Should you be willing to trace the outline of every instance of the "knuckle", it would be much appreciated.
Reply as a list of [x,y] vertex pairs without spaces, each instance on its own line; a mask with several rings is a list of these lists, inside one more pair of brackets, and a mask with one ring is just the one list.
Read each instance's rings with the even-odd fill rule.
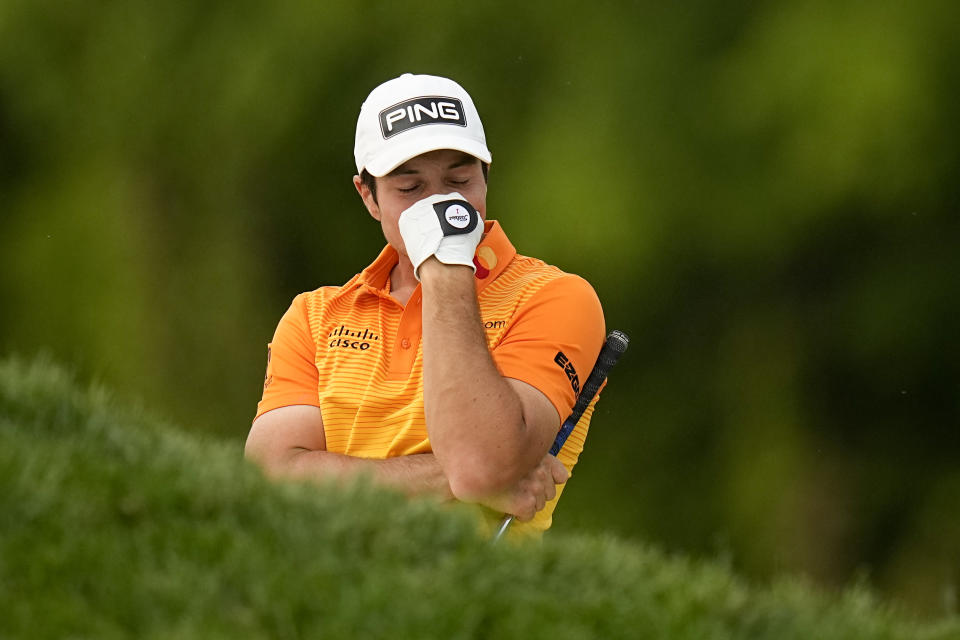
[[536,498],[531,496],[525,505],[524,511],[526,516],[528,520],[534,517],[534,516],[539,509],[538,506],[538,502]]

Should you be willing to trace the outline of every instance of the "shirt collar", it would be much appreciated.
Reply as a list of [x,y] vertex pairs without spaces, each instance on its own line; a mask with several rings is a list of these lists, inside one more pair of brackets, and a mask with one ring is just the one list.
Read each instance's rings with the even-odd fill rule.
[[[474,257],[474,264],[476,268],[475,278],[478,292],[495,279],[516,256],[516,251],[497,220],[486,220],[484,228],[485,234],[478,247]],[[389,278],[391,270],[399,261],[399,256],[396,250],[388,244],[371,264],[344,285],[337,297],[360,286],[364,287],[379,295],[387,295],[389,291]]]
[[485,235],[478,247],[474,257],[474,263],[476,269],[477,290],[479,291],[499,276],[516,255],[516,250],[497,221],[491,219],[485,223]]

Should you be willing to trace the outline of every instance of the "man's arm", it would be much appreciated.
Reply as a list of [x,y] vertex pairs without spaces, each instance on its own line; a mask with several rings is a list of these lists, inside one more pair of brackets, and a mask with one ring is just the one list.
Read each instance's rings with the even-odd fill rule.
[[268,411],[254,421],[245,444],[245,456],[260,465],[269,476],[282,478],[305,479],[344,478],[367,472],[377,483],[396,488],[410,495],[434,495],[444,499],[453,497],[442,468],[433,454],[421,454],[374,460],[349,456],[326,451],[326,447],[321,410],[317,406],[293,405]]
[[503,378],[494,363],[488,348],[480,319],[473,273],[469,267],[444,264],[430,257],[419,268],[422,287],[424,398],[427,428],[433,450],[447,477],[453,495],[462,501],[479,502],[526,519],[556,494],[554,484],[564,482],[568,474],[564,466],[552,456],[546,455],[560,425],[560,418],[551,402],[538,390],[524,382]]

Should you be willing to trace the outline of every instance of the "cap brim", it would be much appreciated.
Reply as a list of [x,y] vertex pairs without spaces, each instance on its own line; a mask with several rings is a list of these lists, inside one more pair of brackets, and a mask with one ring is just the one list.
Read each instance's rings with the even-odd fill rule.
[[366,170],[375,177],[383,177],[405,162],[410,159],[427,152],[444,149],[449,149],[463,152],[473,156],[488,164],[492,162],[492,157],[484,142],[457,135],[437,135],[428,137],[415,137],[408,141],[400,141],[381,152],[377,158],[366,165]]

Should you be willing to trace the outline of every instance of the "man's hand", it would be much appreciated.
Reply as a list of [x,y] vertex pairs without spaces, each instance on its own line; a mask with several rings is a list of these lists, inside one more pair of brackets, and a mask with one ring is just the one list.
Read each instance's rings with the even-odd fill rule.
[[518,521],[529,521],[551,500],[556,496],[556,485],[565,483],[569,476],[568,469],[555,457],[547,453],[542,459],[539,464],[510,488],[498,495],[482,500],[482,504],[498,511],[515,516]]
[[483,234],[483,223],[476,209],[458,193],[432,195],[419,201],[401,213],[398,224],[408,256],[413,266],[415,276],[420,279],[419,269],[422,263],[433,255],[442,263],[468,266],[475,271],[473,260],[475,251]]

